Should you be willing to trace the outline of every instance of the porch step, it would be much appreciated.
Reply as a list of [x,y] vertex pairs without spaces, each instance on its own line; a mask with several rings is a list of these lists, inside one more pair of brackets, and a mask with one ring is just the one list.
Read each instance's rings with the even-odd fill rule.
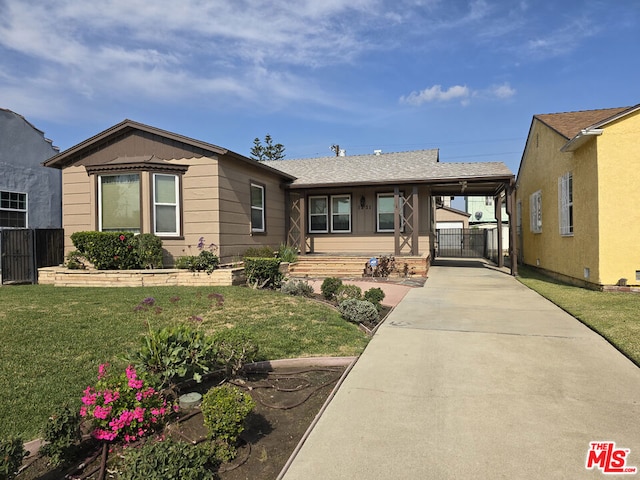
[[[364,272],[365,267],[372,256],[340,256],[318,255],[306,255],[298,257],[297,263],[292,263],[289,267],[288,276],[298,278],[313,278],[336,277],[340,278],[357,277],[362,277]],[[412,276],[426,276],[428,268],[428,262],[426,257],[412,257],[400,256],[395,258],[395,265],[398,272],[391,273],[391,276],[403,276],[404,266],[407,263],[408,271]]]

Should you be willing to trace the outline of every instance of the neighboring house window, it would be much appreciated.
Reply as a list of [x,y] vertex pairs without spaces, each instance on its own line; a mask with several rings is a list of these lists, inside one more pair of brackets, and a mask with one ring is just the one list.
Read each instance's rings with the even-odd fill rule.
[[140,225],[141,221],[140,214],[140,174],[122,174],[120,175],[104,175],[98,177],[99,201],[99,231],[128,231],[140,234]]
[[[377,232],[394,232],[395,230],[394,222],[395,208],[395,201],[393,193],[381,193],[377,195]],[[401,223],[401,230],[404,230],[404,217],[402,214],[400,219]],[[399,199],[401,202],[403,197],[403,192],[400,192]]]
[[493,197],[488,196],[486,197],[485,198],[485,206],[492,206],[493,204]]
[[251,191],[251,231],[255,233],[261,233],[265,232],[265,186],[255,183],[251,183],[250,189]]
[[161,174],[153,174],[154,225],[154,233],[159,236],[180,236],[179,179],[177,175]]
[[351,230],[351,199],[350,195],[336,195],[332,196],[309,196],[309,233],[327,233],[330,231],[333,233],[349,233]]
[[540,190],[530,195],[530,226],[531,232],[536,233],[542,233],[542,215],[541,194]]
[[573,235],[573,188],[572,173],[568,172],[558,179],[559,218],[560,220],[560,234],[567,236]]
[[0,227],[25,228],[27,227],[27,194],[23,193],[4,191],[0,191]]
[[351,230],[351,207],[350,202],[351,198],[350,195],[337,195],[331,197],[332,214],[331,215],[331,228],[332,232],[338,232],[349,233]]
[[328,233],[328,196],[314,196],[309,198],[309,233]]

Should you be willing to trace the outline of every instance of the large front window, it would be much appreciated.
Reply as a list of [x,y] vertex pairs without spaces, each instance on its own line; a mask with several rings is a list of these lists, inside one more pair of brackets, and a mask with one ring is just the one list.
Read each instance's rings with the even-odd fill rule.
[[141,228],[140,199],[140,174],[123,174],[121,175],[107,175],[98,177],[99,195],[99,231],[128,231],[140,234]]
[[309,197],[309,233],[327,233],[330,231],[333,233],[347,233],[351,232],[351,199],[350,195],[335,195],[331,196],[313,196]]
[[4,191],[0,191],[0,227],[21,228],[27,228],[27,194],[23,193]]
[[251,231],[255,233],[260,233],[265,232],[265,187],[262,185],[251,183]]
[[157,174],[153,174],[153,185],[154,191],[153,195],[154,201],[154,233],[159,236],[178,236],[180,233],[179,225],[180,227],[179,190],[179,179],[177,175]]

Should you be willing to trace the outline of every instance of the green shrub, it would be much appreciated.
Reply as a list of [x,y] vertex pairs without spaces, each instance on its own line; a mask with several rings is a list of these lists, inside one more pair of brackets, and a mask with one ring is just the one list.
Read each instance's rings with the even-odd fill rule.
[[150,234],[135,235],[130,232],[87,232],[76,232],[71,235],[71,239],[79,254],[90,262],[99,270],[114,269],[122,270],[157,267],[162,266],[162,243],[160,239]]
[[162,240],[155,235],[148,233],[144,233],[135,237],[137,240],[137,247],[136,252],[138,256],[138,263],[141,268],[149,269],[162,268],[163,263]]
[[249,394],[243,392],[238,388],[228,384],[212,388],[203,397],[200,407],[209,436],[217,445],[221,446],[218,455],[223,460],[229,460],[235,458],[237,439],[244,429],[244,423],[246,418],[256,405]]
[[376,322],[379,316],[377,308],[369,301],[353,299],[346,299],[339,304],[338,309],[343,317],[347,320],[356,323],[367,323]]
[[8,438],[0,438],[0,480],[9,480],[14,479],[27,453],[24,448],[23,441],[19,438],[10,437]]
[[180,325],[161,329],[151,330],[143,337],[139,349],[129,354],[128,360],[136,367],[144,370],[154,377],[157,383],[161,386],[171,385],[187,379],[193,379],[199,382],[204,374],[208,373],[218,366],[218,352],[213,338],[205,335],[202,331],[197,330],[185,325]]
[[76,270],[81,269],[86,269],[85,259],[81,253],[77,250],[72,250],[67,255],[67,263],[64,265],[69,269]]
[[59,466],[72,460],[77,450],[77,447],[81,440],[80,419],[79,411],[70,407],[69,405],[64,405],[57,408],[54,412],[48,419],[42,433],[42,437],[46,443],[41,447],[40,453],[50,457],[50,463],[54,466]]
[[342,300],[350,299],[361,299],[362,295],[362,291],[360,287],[352,284],[343,284],[336,293],[336,298],[339,304]]
[[310,297],[312,296],[314,292],[313,287],[306,282],[302,280],[296,279],[292,279],[283,283],[281,287],[281,292],[288,295]]
[[187,269],[191,271],[204,271],[208,274],[211,274],[219,265],[219,257],[214,253],[208,250],[203,250],[196,256],[184,256],[177,259],[175,263],[175,267],[181,269]]
[[343,285],[342,280],[336,277],[328,277],[324,279],[324,280],[321,286],[321,291],[326,300],[331,300],[335,298],[338,291]]
[[371,288],[364,293],[363,299],[372,303],[380,311],[382,301],[385,297],[385,294],[383,290],[379,288]]
[[281,244],[278,250],[277,256],[283,262],[293,263],[297,261],[298,256],[297,252],[297,248],[292,246],[288,246],[285,244]]
[[217,478],[213,472],[218,462],[211,462],[210,448],[206,443],[194,446],[169,439],[161,442],[148,442],[139,448],[130,448],[126,449],[119,477],[122,480],[211,480]]
[[254,362],[257,358],[259,348],[255,341],[243,331],[235,328],[221,330],[213,334],[213,342],[217,351],[217,358],[218,364],[225,370],[226,378],[232,378],[241,370],[246,363]]
[[243,254],[243,259],[250,258],[275,258],[275,252],[273,248],[269,246],[262,246],[260,247],[251,247],[246,250]]
[[247,278],[247,284],[254,288],[279,288],[283,276],[279,269],[281,260],[277,258],[244,258],[245,274]]

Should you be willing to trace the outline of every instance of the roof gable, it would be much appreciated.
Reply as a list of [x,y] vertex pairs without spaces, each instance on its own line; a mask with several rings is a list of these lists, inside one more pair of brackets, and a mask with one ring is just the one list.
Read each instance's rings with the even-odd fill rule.
[[614,108],[594,110],[534,115],[534,118],[547,125],[568,140],[579,134],[582,130],[599,124],[606,123],[611,119],[616,118],[621,114],[635,107],[621,107],[619,108]]
[[[156,163],[163,160],[209,156],[226,156],[239,161],[250,164],[260,169],[267,170],[287,180],[294,179],[290,175],[222,147],[140,123],[127,119],[43,162],[45,166],[61,169],[80,162],[90,165],[139,164],[148,163],[152,157]],[[136,151],[135,145],[145,145],[144,151]],[[139,139],[137,143],[131,140],[135,137]],[[141,157],[146,157],[147,161],[141,162]],[[97,153],[102,151],[106,152],[102,155]],[[128,156],[133,159],[127,160]]]

